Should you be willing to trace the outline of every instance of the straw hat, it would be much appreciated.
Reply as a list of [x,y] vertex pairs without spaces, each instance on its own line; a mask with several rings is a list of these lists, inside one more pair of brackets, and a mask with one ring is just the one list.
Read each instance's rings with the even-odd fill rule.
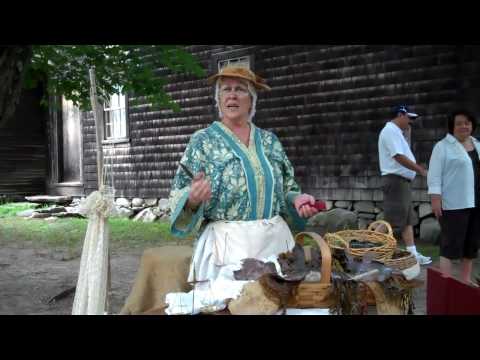
[[223,68],[216,74],[208,78],[207,81],[209,84],[213,84],[219,77],[228,77],[241,78],[250,81],[254,86],[258,90],[270,90],[271,88],[266,84],[264,79],[259,76],[255,74],[250,70],[244,67],[234,66],[228,66]]

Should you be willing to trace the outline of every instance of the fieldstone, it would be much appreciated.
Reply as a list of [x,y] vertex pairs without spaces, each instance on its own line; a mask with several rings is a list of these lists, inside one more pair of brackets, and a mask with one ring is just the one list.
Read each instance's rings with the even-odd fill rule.
[[367,219],[363,218],[358,218],[358,229],[363,230],[367,229],[367,228],[371,221]]
[[35,209],[26,209],[28,210],[21,211],[16,213],[16,216],[21,217],[28,217],[32,216],[32,215],[35,211]]
[[159,200],[158,205],[159,210],[163,212],[168,212],[169,208],[169,203],[168,199],[163,198]]
[[25,197],[26,200],[30,202],[42,203],[46,203],[65,204],[69,203],[73,200],[71,196],[56,196],[40,195],[38,196],[29,196]]
[[142,210],[146,208],[142,206],[143,207],[132,207],[131,209],[135,215],[142,211]]
[[50,217],[50,214],[48,213],[41,213],[35,212],[28,218],[33,219],[39,219],[46,218]]
[[367,213],[359,212],[358,215],[359,218],[370,220],[374,220],[376,217],[376,215],[372,213]]
[[145,206],[148,207],[153,207],[157,205],[158,201],[158,199],[154,198],[148,198],[150,199],[145,199]]
[[375,207],[373,202],[371,201],[359,201],[354,203],[353,208],[359,212],[368,213],[374,213],[374,209]]
[[158,217],[160,217],[165,214],[165,211],[162,211],[158,208],[160,207],[153,207],[151,208],[150,208],[153,214],[154,214]]
[[69,213],[73,214],[77,214],[81,213],[79,211],[79,207],[77,206],[73,207],[65,207],[66,212]]
[[358,229],[357,220],[357,215],[350,211],[340,208],[336,208],[331,210],[319,213],[308,220],[308,226],[318,227],[322,227],[328,232],[334,232],[343,230],[348,229]]
[[62,212],[60,213],[55,213],[54,216],[60,218],[85,218],[87,217],[79,213],[72,213],[66,212]]
[[114,217],[125,218],[129,218],[134,214],[133,210],[123,207],[117,206],[116,209],[116,213]]
[[433,214],[432,208],[430,203],[421,203],[419,206],[419,208],[418,213],[420,218],[422,219],[432,214]]
[[66,212],[66,208],[62,206],[55,206],[51,207],[42,209],[37,209],[36,212],[40,213],[53,214],[57,213]]
[[430,217],[422,220],[420,224],[420,239],[425,242],[432,244],[438,244],[440,240],[441,228],[439,223],[436,218]]
[[157,219],[158,216],[153,213],[152,208],[146,208],[138,214],[137,214],[133,220],[134,221],[153,222]]
[[131,206],[131,201],[125,198],[117,198],[115,202],[117,206],[128,208]]
[[346,209],[351,209],[352,203],[351,201],[336,201],[334,205],[336,206],[334,207]]
[[131,208],[136,207],[142,207],[144,204],[144,200],[141,198],[134,198],[133,197],[131,205],[133,207]]
[[71,206],[75,206],[80,204],[81,200],[81,198],[74,198],[71,203]]

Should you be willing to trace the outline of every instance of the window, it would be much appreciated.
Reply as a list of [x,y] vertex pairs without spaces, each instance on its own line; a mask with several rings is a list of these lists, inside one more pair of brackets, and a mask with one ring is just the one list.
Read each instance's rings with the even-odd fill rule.
[[128,133],[126,103],[126,94],[113,94],[110,98],[104,105],[104,134],[105,140],[126,140],[128,137]]
[[245,67],[250,70],[250,56],[240,56],[242,57],[231,58],[220,60],[218,62],[218,70],[220,70],[228,65],[231,65]]

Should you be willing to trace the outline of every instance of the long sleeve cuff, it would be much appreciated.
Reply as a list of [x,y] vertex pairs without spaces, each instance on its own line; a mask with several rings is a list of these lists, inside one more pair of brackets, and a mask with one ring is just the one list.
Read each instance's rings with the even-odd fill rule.
[[435,194],[440,195],[441,193],[441,186],[429,186],[428,189],[428,194]]
[[294,231],[302,231],[305,229],[308,219],[302,218],[298,213],[294,205],[294,201],[296,196],[300,195],[300,192],[295,192],[292,191],[288,192],[286,197],[287,213],[287,218],[286,220],[290,225]]
[[194,212],[189,209],[186,209],[185,206],[188,200],[189,188],[186,188],[180,196],[180,197],[176,203],[176,207],[172,211],[171,218],[170,216],[171,224],[170,230],[173,235],[179,237],[185,237],[191,234],[199,228],[203,220],[204,210],[205,205],[203,202],[195,212]]
[[292,205],[294,204],[294,201],[297,196],[301,194],[300,192],[294,191],[289,191],[287,194],[286,198],[287,202],[288,203]]

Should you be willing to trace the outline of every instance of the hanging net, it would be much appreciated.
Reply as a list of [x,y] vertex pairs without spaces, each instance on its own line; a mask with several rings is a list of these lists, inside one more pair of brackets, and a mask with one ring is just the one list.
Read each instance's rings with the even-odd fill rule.
[[[80,203],[80,213],[88,218],[88,224],[82,251],[79,273],[74,301],[72,311],[72,315],[104,315],[108,314],[108,300],[110,268],[109,257],[109,229],[108,218],[116,214],[115,201],[115,194],[112,164],[110,164],[110,172],[107,167],[102,169],[102,181],[100,185],[100,190],[92,192],[89,196]],[[107,184],[107,172],[110,173],[110,184],[112,185]]]

